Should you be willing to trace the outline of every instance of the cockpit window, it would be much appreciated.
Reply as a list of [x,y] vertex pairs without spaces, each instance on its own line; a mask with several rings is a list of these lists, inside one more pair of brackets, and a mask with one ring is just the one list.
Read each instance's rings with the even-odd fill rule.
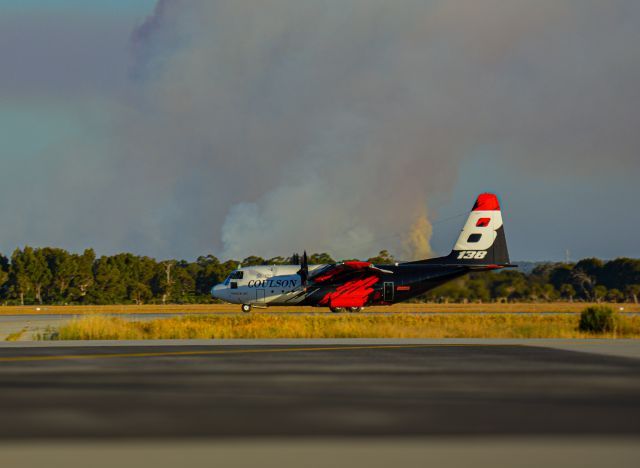
[[232,272],[230,276],[230,279],[243,279],[244,273],[243,271],[239,270]]

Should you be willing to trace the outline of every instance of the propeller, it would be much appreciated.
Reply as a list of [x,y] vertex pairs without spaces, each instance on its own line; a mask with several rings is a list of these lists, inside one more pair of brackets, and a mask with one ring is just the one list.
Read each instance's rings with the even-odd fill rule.
[[301,277],[302,288],[303,286],[304,288],[307,284],[309,273],[308,263],[308,259],[306,251],[305,250],[302,257],[302,261],[300,263],[300,269],[297,274]]

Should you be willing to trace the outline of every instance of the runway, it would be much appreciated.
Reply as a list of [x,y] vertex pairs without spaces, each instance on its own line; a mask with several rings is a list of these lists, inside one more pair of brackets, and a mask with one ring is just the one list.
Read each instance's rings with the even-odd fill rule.
[[470,437],[519,436],[608,436],[637,438],[640,432],[640,348],[635,341],[578,342],[570,340],[333,340],[301,342],[282,340],[277,342],[155,343],[65,343],[60,347],[44,343],[27,347],[17,342],[0,348],[0,440],[8,441],[43,439],[96,440],[196,439],[289,438],[321,437],[327,438],[459,436]]

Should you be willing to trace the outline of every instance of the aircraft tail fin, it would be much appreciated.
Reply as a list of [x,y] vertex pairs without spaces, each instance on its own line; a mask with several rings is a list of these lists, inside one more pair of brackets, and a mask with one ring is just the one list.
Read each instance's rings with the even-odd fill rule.
[[489,193],[479,195],[470,214],[452,251],[448,256],[410,263],[432,263],[466,265],[472,266],[489,265],[498,267],[511,266],[507,246],[500,206],[497,196]]

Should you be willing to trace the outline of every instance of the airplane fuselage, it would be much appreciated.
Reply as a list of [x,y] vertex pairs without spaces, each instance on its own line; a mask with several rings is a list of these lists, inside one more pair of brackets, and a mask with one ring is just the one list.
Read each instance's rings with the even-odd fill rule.
[[283,265],[245,267],[235,271],[222,283],[213,288],[212,295],[228,302],[242,304],[244,312],[250,310],[252,306],[271,306],[304,305],[330,308],[334,311],[348,309],[354,311],[366,306],[379,305],[389,305],[411,299],[471,271],[485,271],[514,266],[510,264],[499,201],[494,194],[480,194],[450,254],[442,257],[389,265],[377,265],[366,262],[352,261],[326,265],[307,265],[306,252],[300,265]]
[[[376,305],[388,305],[408,300],[469,272],[469,268],[463,265],[454,267],[441,265],[397,264],[399,265],[374,265],[381,270],[389,271],[370,275],[359,274],[350,279],[348,273],[333,281],[329,277],[322,283],[313,282],[302,288],[302,278],[296,273],[299,269],[299,265],[287,265],[247,267],[236,270],[222,283],[213,288],[212,293],[215,297],[231,303],[259,306],[275,306],[300,305],[339,308],[362,307]],[[334,265],[309,265],[310,273],[321,277],[323,269],[331,269]]]

